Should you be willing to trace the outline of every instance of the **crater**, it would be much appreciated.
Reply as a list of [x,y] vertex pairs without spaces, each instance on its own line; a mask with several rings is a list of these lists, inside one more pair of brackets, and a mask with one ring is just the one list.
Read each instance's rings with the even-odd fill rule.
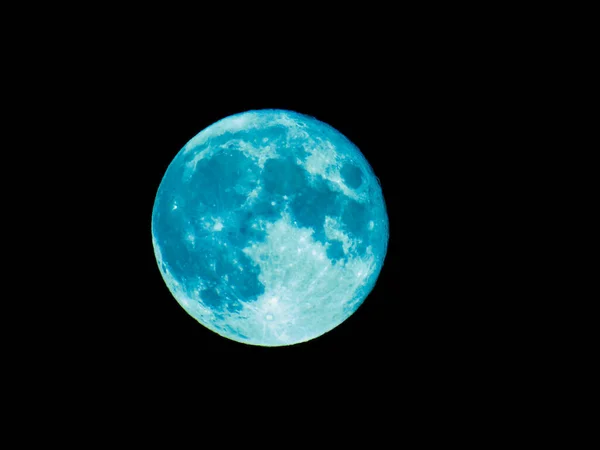
[[361,186],[363,182],[363,177],[362,172],[359,168],[352,164],[347,163],[343,165],[340,174],[345,184],[350,188],[355,189]]

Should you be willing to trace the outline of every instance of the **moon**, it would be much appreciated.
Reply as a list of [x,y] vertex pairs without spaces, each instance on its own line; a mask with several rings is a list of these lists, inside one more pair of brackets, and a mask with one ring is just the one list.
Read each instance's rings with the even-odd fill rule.
[[153,207],[151,229],[154,252],[160,272],[170,292],[187,313],[208,329],[228,339],[246,344],[271,347],[291,345],[312,340],[335,328],[355,312],[372,290],[381,271],[388,245],[389,227],[385,203],[380,184],[368,162],[358,148],[336,129],[312,117],[291,111],[270,109],[249,111],[227,117],[202,130],[183,147],[169,165],[158,188]]

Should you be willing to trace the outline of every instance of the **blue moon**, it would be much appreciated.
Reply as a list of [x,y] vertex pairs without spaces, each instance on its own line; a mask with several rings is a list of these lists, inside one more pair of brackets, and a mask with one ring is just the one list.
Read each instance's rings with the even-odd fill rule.
[[336,129],[312,117],[291,111],[270,109],[249,111],[227,117],[202,130],[182,148],[169,165],[156,193],[151,220],[152,243],[159,270],[170,292],[185,311],[202,325],[225,338],[245,344],[271,347],[291,345],[312,340],[335,328],[355,312],[374,287],[383,265],[388,245],[389,225],[382,189],[373,169],[358,148]]

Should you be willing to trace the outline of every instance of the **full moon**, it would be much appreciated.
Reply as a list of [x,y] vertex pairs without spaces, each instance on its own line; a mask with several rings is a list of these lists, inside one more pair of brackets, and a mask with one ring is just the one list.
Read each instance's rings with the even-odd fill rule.
[[286,110],[254,110],[226,117],[201,131],[182,148],[169,165],[157,191],[152,214],[152,242],[159,270],[170,292],[186,312],[207,328],[226,338],[246,344],[264,346],[283,346],[309,341],[335,328],[355,312],[373,288],[381,270],[388,245],[389,229],[385,203],[379,182],[367,160],[355,145],[334,128],[312,117]]

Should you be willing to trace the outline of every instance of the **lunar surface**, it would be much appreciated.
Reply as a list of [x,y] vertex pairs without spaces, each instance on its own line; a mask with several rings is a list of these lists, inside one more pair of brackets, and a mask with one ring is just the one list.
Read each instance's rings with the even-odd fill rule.
[[290,345],[311,340],[333,329],[354,313],[374,287],[385,257],[388,240],[388,218],[380,185],[371,167],[357,147],[334,128],[312,117],[285,110],[257,110],[226,117],[200,132],[183,147],[170,164],[158,189],[152,215],[152,240],[158,267],[169,290],[184,309],[202,325],[226,338],[251,345],[270,346]]

